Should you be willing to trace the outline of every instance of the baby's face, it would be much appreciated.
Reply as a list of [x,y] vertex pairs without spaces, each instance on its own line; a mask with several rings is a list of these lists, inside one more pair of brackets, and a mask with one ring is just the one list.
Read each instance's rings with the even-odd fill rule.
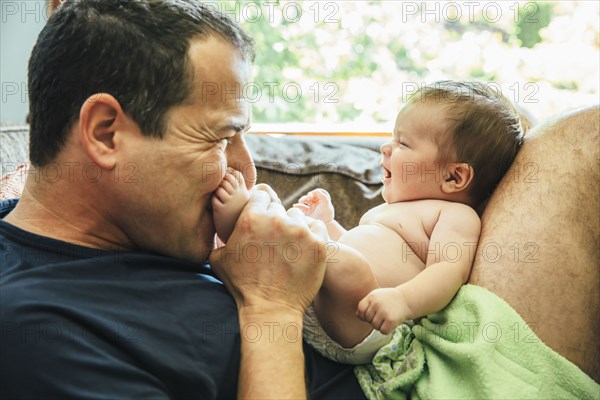
[[388,203],[433,198],[438,198],[442,195],[441,186],[443,179],[443,165],[438,164],[438,147],[435,140],[437,135],[444,131],[445,125],[444,117],[445,112],[440,105],[417,102],[405,106],[397,116],[392,139],[388,142],[381,146],[382,160],[381,164],[384,169],[383,188],[383,198]]

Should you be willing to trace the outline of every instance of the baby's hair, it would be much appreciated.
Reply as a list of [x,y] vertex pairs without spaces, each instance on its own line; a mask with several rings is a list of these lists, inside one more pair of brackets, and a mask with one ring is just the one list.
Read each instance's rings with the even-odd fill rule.
[[530,125],[522,122],[519,114],[511,102],[496,88],[482,83],[472,82],[441,81],[421,88],[408,99],[408,104],[416,104],[420,102],[431,104],[441,104],[446,113],[445,118],[447,124],[442,132],[434,137],[440,152],[438,162],[465,162],[474,168],[474,176],[469,191],[475,205],[479,205],[489,197],[511,165],[522,143],[525,132],[524,126]]

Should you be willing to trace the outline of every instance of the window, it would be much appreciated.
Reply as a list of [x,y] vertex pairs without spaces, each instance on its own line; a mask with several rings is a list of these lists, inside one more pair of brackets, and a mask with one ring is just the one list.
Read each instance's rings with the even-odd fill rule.
[[419,86],[445,79],[490,81],[505,95],[541,120],[571,108],[599,103],[599,3],[594,1],[555,1],[549,2],[503,1],[435,1],[261,1],[206,2],[235,18],[255,39],[257,52],[254,81],[247,88],[247,95],[253,103],[253,117],[255,129],[263,123],[292,123],[295,130],[327,130],[342,123],[342,131],[390,131],[393,120],[407,97]]

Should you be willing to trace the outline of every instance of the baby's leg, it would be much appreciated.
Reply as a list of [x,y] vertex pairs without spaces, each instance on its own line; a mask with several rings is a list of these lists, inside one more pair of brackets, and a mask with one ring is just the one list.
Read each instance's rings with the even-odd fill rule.
[[356,250],[346,245],[339,243],[335,243],[335,249],[328,254],[326,271],[322,286],[314,301],[314,308],[322,327],[329,336],[343,347],[350,348],[361,342],[373,329],[370,324],[359,319],[356,314],[358,303],[369,293],[373,290],[379,288],[371,269],[365,258]]
[[243,175],[237,170],[228,169],[228,170],[220,186],[215,192],[211,201],[213,212],[213,218],[218,236],[223,242],[227,242],[234,228],[240,214],[249,199],[250,195],[245,183]]

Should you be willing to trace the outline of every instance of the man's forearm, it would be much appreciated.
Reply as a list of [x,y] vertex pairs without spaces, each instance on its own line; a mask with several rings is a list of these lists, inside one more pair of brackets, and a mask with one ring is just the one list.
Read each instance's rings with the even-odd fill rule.
[[238,394],[238,398],[261,399],[306,399],[306,386],[304,376],[304,357],[302,343],[302,315],[296,312],[288,313],[248,313],[240,311],[241,359]]

